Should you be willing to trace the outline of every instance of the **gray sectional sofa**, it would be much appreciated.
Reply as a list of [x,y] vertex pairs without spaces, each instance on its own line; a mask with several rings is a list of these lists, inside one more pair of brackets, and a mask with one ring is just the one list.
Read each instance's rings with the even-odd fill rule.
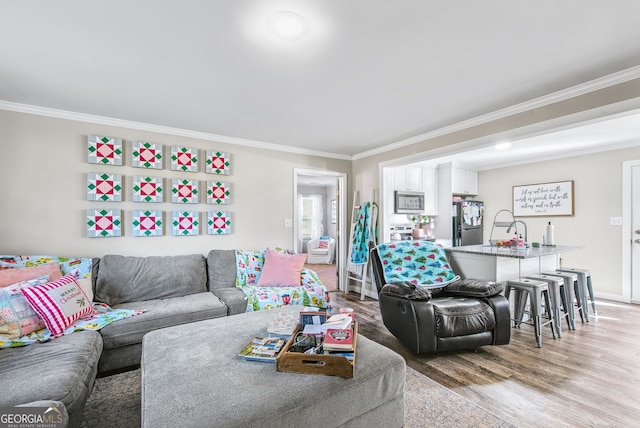
[[246,312],[246,301],[243,291],[235,287],[236,269],[234,250],[212,250],[206,258],[201,254],[159,257],[131,257],[108,255],[93,260],[92,273],[94,300],[105,303],[115,308],[144,309],[145,313],[110,324],[98,332],[84,331],[60,337],[42,344],[0,350],[0,383],[4,392],[0,396],[0,407],[23,405],[36,402],[62,403],[69,416],[69,426],[76,426],[80,424],[85,403],[97,375],[121,370],[140,364],[142,337],[147,333],[156,329]]

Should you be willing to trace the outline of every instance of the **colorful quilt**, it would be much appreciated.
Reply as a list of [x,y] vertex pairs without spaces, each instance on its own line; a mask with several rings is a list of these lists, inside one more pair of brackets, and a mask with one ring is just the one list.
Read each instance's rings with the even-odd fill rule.
[[[91,277],[92,258],[69,258],[46,255],[0,255],[0,269],[6,269],[28,267],[54,262],[59,265],[63,276],[72,273],[79,280]],[[81,318],[64,330],[63,335],[83,330],[98,330],[115,321],[141,314],[143,310],[114,309],[103,303],[93,303],[95,314],[89,314]],[[15,339],[10,339],[0,335],[0,348],[19,347],[47,341],[53,338],[52,333],[45,328]]]
[[[296,304],[308,306],[324,307],[328,305],[330,300],[329,293],[314,271],[304,268],[301,273],[300,287],[258,287],[257,285],[265,260],[265,248],[245,251],[236,250],[236,264],[237,270],[236,286],[245,293],[247,300],[247,312],[250,312],[277,307]],[[280,251],[291,255],[291,251],[276,248]]]
[[396,243],[386,243],[378,246],[378,251],[383,267],[386,283],[403,282],[408,282],[416,286],[428,288],[438,288],[446,286],[450,282],[460,279],[453,271],[448,262],[443,248],[435,243],[427,241],[401,241]]
[[[103,303],[93,303],[95,312],[79,319],[73,324],[63,331],[63,335],[65,335],[84,330],[98,330],[115,321],[141,314],[145,310],[114,309]],[[49,341],[54,337],[47,327],[16,339],[10,339],[0,335],[0,348],[20,347],[36,343]]]
[[351,244],[351,262],[355,265],[361,265],[367,263],[369,255],[369,243],[375,244],[377,230],[376,228],[377,208],[374,203],[365,202],[362,206],[357,214],[353,232],[353,236]]
[[30,267],[53,262],[57,263],[60,267],[63,276],[68,274],[73,273],[76,279],[82,279],[91,277],[92,258],[69,258],[46,255],[0,255],[0,270],[14,268]]

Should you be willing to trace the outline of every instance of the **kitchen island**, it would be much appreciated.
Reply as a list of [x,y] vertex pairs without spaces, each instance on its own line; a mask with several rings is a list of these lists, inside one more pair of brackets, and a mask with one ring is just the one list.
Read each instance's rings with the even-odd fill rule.
[[501,282],[513,279],[523,278],[530,275],[534,275],[554,270],[559,267],[559,254],[565,252],[579,250],[581,246],[562,245],[550,246],[544,246],[537,248],[513,247],[500,247],[488,245],[470,245],[446,248],[448,259],[455,273],[464,278],[473,278]]

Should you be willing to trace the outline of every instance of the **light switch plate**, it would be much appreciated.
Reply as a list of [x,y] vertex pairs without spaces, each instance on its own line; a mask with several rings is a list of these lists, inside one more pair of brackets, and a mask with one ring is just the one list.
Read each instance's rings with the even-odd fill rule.
[[292,219],[285,219],[284,222],[284,227],[288,228],[292,227]]
[[622,224],[622,217],[610,217],[610,225],[615,226],[621,226]]

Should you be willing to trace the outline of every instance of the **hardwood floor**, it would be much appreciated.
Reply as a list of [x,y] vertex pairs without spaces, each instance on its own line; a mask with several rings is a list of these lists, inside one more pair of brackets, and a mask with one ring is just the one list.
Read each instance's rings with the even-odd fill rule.
[[392,349],[406,358],[407,365],[519,427],[565,426],[570,427],[626,427],[640,425],[640,306],[602,300],[598,301],[598,317],[590,317],[590,323],[581,323],[578,316],[576,330],[568,331],[565,321],[562,328],[562,338],[553,340],[549,326],[544,327],[542,348],[536,347],[532,326],[526,325],[512,331],[511,344],[503,346],[487,346],[465,351],[418,355],[407,350],[388,331],[382,322],[377,301],[369,298],[363,301],[354,293],[333,292],[331,296],[333,307],[349,306],[354,308],[359,324],[359,333]]

